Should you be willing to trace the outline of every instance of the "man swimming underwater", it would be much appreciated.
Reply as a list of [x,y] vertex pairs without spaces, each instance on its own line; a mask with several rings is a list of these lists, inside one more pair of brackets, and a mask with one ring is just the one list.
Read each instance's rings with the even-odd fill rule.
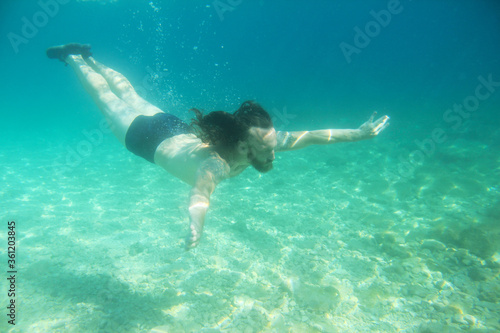
[[159,109],[141,98],[123,75],[97,62],[92,56],[89,45],[77,44],[69,44],[49,48],[46,53],[49,58],[58,59],[71,66],[87,91],[92,97],[109,124],[113,133],[129,151],[163,168],[176,177],[192,186],[189,204],[190,225],[185,249],[194,248],[199,244],[211,195],[218,183],[227,178],[236,176],[250,166],[263,173],[272,170],[275,152],[301,149],[314,144],[320,145],[363,140],[373,138],[388,126],[388,115],[374,120],[375,113],[357,129],[334,129],[288,132],[275,130],[269,114],[258,104],[252,101],[246,101],[232,114],[222,111],[215,111],[205,115],[195,108],[195,117],[190,126],[178,118]]

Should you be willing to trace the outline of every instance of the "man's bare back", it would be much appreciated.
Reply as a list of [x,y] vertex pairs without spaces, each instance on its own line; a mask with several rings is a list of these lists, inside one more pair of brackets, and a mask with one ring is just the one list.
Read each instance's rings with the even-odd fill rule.
[[174,176],[192,186],[195,184],[197,170],[200,168],[201,163],[215,153],[214,148],[209,145],[204,143],[193,134],[182,134],[164,140],[157,148],[154,157],[155,164],[160,166]]

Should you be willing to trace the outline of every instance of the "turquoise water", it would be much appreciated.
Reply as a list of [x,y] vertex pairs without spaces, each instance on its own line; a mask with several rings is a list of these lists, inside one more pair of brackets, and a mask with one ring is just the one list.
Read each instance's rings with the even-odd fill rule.
[[[48,1],[21,3],[10,1],[2,3],[0,161],[1,233],[0,332],[495,332],[500,330],[500,129],[499,4],[495,1],[349,1],[201,1],[194,5],[181,1]],[[213,195],[202,241],[197,249],[187,252],[182,248],[188,225],[187,206],[190,187],[156,166],[126,151],[112,135],[101,129],[101,115],[68,66],[45,57],[46,47],[74,41],[92,44],[95,58],[127,76],[140,94],[159,107],[189,121],[188,108],[234,111],[243,100],[255,99],[271,113],[278,130],[357,128],[375,110],[392,118],[390,127],[373,140],[316,147],[277,154],[274,170],[264,176],[251,169],[220,184]],[[16,297],[8,296],[8,221],[16,221]],[[15,326],[8,323],[7,304],[15,298]]]

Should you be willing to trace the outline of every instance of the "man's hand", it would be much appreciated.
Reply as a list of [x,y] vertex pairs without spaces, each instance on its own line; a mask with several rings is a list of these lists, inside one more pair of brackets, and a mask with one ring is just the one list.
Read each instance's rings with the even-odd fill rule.
[[389,125],[388,119],[389,121],[390,117],[386,116],[381,117],[374,121],[374,118],[377,113],[378,112],[374,112],[367,122],[366,122],[359,127],[358,130],[361,136],[361,140],[368,139],[376,136]]
[[186,251],[196,247],[199,243],[203,232],[204,222],[206,213],[209,207],[209,197],[212,192],[215,185],[209,182],[197,182],[197,186],[192,189],[190,203],[189,212],[190,216],[189,233],[186,239]]

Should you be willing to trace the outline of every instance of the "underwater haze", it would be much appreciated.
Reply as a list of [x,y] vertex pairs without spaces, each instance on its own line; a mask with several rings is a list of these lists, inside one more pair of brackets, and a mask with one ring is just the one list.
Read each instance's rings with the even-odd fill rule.
[[[116,0],[112,1],[54,0],[24,1],[4,0],[0,6],[0,111],[0,332],[500,332],[500,2],[495,0],[214,0],[202,1]],[[262,175],[252,168],[218,185],[212,197],[200,246],[185,252],[190,187],[159,167],[127,151],[103,124],[103,117],[69,65],[46,57],[47,47],[74,42],[91,44],[95,59],[125,75],[144,99],[187,122],[194,116],[190,109],[235,111],[244,100],[256,100],[271,114],[277,131],[358,128],[374,111],[390,117],[390,126],[372,140],[311,147],[302,150],[277,153],[273,171]]]

